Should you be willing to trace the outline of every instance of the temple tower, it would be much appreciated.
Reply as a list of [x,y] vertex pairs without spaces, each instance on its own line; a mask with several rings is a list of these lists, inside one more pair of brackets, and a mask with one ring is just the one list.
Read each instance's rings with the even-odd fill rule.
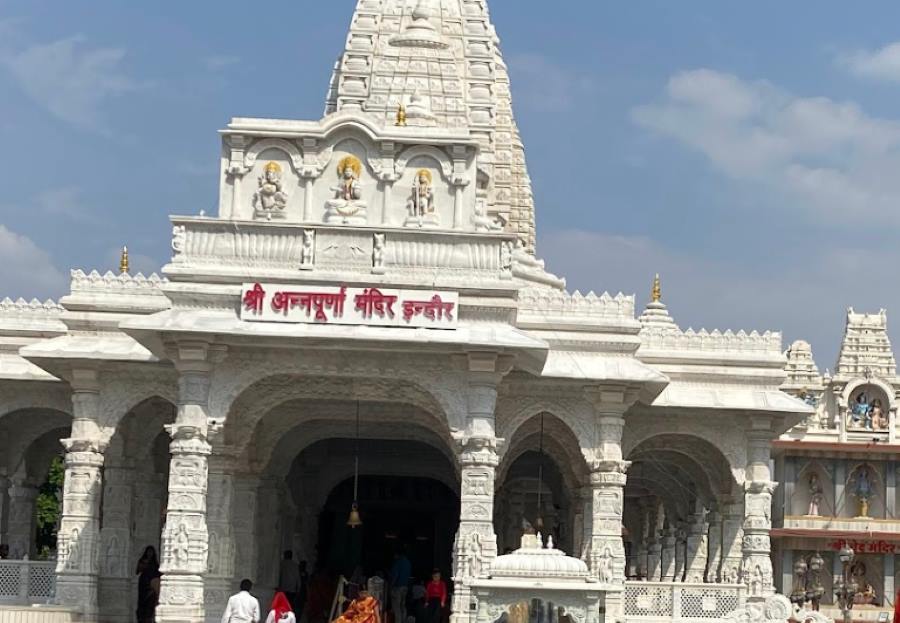
[[342,111],[359,110],[394,123],[402,106],[406,117],[405,124],[434,128],[469,129],[480,145],[478,164],[478,198],[485,203],[487,215],[500,219],[507,231],[517,233],[529,252],[534,252],[535,228],[533,196],[525,162],[524,149],[512,111],[509,75],[499,47],[499,40],[490,19],[486,0],[359,0],[353,16],[345,50],[335,65],[326,103],[326,114]]

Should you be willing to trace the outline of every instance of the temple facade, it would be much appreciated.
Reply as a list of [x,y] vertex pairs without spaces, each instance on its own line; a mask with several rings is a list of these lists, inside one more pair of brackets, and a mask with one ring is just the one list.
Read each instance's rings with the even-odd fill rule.
[[900,523],[897,504],[897,457],[900,450],[896,432],[897,404],[900,380],[888,335],[886,312],[866,314],[848,311],[846,329],[834,371],[818,372],[809,343],[797,341],[787,350],[787,381],[783,389],[815,409],[805,420],[774,443],[775,475],[780,484],[774,505],[773,553],[777,585],[787,595],[803,585],[810,568],[820,560],[823,611],[836,612],[834,589],[844,572],[839,550],[848,547],[856,553],[847,570],[859,588],[854,607],[856,619],[876,620],[879,613],[893,611],[897,582],[896,554],[900,554]]
[[[163,623],[217,621],[241,578],[253,578],[263,599],[277,588],[280,552],[291,549],[313,571],[375,575],[399,545],[407,549],[417,577],[437,566],[452,582],[452,621],[491,623],[524,599],[542,595],[578,622],[716,620],[749,604],[771,601],[794,556],[814,547],[815,535],[781,533],[773,567],[772,516],[787,530],[815,530],[822,518],[772,505],[819,473],[824,517],[832,488],[854,530],[893,510],[895,477],[890,459],[811,461],[851,442],[859,452],[875,437],[894,444],[896,373],[883,330],[874,342],[879,317],[854,317],[835,376],[820,378],[801,343],[784,353],[780,334],[684,330],[669,314],[658,280],[642,311],[632,296],[570,292],[537,256],[531,184],[513,111],[509,78],[485,0],[359,0],[327,93],[325,117],[311,121],[234,118],[221,133],[218,213],[206,216],[189,206],[172,219],[171,259],[158,275],[72,271],[71,290],[58,302],[0,303],[0,539],[11,551],[0,567],[20,570],[18,585],[0,574],[0,602],[41,603],[61,621],[130,622],[135,608],[135,564],[147,545],[160,549],[163,573],[157,620]],[[44,562],[35,544],[35,501],[53,460],[64,453],[65,481],[55,549]],[[867,519],[858,519],[842,479],[862,477],[884,496],[866,498]],[[879,553],[886,584],[894,563]],[[790,485],[778,490],[773,465]],[[347,526],[352,509],[362,525]]]

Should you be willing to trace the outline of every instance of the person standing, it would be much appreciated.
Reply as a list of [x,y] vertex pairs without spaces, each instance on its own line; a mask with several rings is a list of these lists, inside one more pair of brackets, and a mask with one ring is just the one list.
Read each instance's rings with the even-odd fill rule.
[[286,596],[283,592],[277,592],[274,597],[266,622],[267,623],[297,623],[297,618]]
[[298,565],[293,559],[293,553],[290,549],[283,553],[283,559],[280,564],[278,590],[284,593],[291,605],[292,609],[295,613],[299,612],[298,595],[300,580],[300,574]]
[[155,612],[159,599],[161,574],[159,570],[159,563],[155,547],[149,546],[145,548],[141,558],[137,564],[135,572],[138,577],[138,595],[136,615],[137,623],[153,623],[155,619]]
[[427,615],[427,623],[440,623],[442,618],[443,611],[446,606],[447,600],[447,588],[445,583],[441,577],[441,573],[439,569],[434,569],[432,573],[432,578],[426,587]]
[[260,623],[260,608],[258,600],[250,594],[253,584],[249,579],[243,579],[240,584],[240,591],[229,598],[226,608],[220,623]]
[[393,564],[391,570],[391,606],[394,616],[394,623],[406,623],[406,605],[407,593],[410,581],[411,573],[411,563],[406,556],[404,551],[402,549],[395,554]]

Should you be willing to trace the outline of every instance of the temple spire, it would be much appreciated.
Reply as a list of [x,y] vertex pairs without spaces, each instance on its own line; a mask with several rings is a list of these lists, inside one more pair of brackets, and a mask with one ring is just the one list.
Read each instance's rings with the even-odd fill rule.
[[478,197],[485,207],[486,216],[501,223],[506,231],[518,235],[527,253],[534,253],[535,236],[533,195],[525,161],[525,152],[513,113],[508,72],[485,0],[358,0],[344,52],[336,64],[326,102],[325,113],[350,112],[375,117],[386,125],[398,126],[398,109],[403,106],[408,126],[467,131],[479,141],[478,170]]
[[680,330],[679,328],[669,313],[667,307],[662,301],[661,279],[659,273],[654,276],[651,292],[650,300],[639,319],[644,330],[651,330],[667,332]]

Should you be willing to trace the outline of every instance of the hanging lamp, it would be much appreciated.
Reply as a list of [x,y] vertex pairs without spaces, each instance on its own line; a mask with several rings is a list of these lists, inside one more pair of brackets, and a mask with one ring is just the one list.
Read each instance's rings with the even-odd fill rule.
[[544,441],[544,415],[542,412],[540,422],[539,453],[538,484],[537,499],[537,516],[535,524],[535,528],[537,532],[542,533],[544,528],[544,523],[542,515],[542,487],[543,473],[544,451],[543,445]]
[[353,500],[347,524],[350,528],[355,528],[363,525],[359,511],[358,499],[359,463],[359,440],[360,418],[360,404],[357,400],[356,411],[356,425],[354,455],[354,471],[353,494]]

